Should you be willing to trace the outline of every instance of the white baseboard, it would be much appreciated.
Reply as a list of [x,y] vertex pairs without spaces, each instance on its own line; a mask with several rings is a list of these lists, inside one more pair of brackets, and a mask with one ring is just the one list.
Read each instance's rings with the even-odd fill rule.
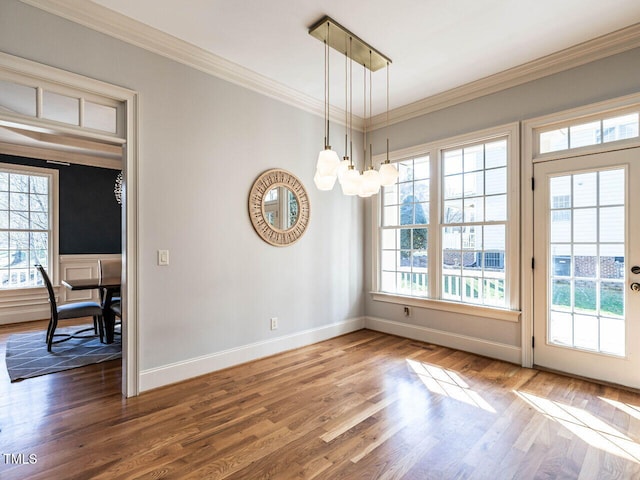
[[156,368],[147,369],[140,372],[139,385],[139,391],[142,392],[198,376],[297,348],[315,343],[358,330],[363,329],[365,325],[365,317],[360,317],[272,339],[254,343],[175,363]]
[[429,328],[424,326],[414,325],[372,317],[365,317],[365,328],[372,330],[386,333],[460,350],[521,365],[521,348],[509,345]]

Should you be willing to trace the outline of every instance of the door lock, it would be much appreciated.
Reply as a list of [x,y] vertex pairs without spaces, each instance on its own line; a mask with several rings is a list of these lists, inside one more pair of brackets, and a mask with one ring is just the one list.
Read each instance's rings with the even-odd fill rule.
[[631,266],[631,272],[634,274],[640,274],[640,266],[635,265],[637,266]]
[[630,284],[630,289],[636,292],[640,291],[640,283],[634,282]]

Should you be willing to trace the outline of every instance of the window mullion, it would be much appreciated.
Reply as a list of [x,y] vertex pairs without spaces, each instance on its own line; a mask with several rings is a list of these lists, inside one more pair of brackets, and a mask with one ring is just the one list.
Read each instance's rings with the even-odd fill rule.
[[442,298],[442,287],[441,283],[442,275],[442,235],[443,197],[441,184],[442,180],[441,173],[442,150],[438,149],[431,164],[431,177],[434,181],[431,182],[430,202],[430,218],[434,220],[430,229],[429,258],[429,275],[430,285],[434,285],[430,292],[430,297],[434,299],[438,299]]

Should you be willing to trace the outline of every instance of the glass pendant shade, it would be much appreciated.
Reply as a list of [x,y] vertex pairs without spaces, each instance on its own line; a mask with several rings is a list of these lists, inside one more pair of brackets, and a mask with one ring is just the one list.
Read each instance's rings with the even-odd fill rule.
[[362,175],[362,184],[360,189],[359,196],[364,197],[371,196],[378,193],[380,189],[380,177],[379,172],[373,169],[370,169],[365,171]]
[[350,165],[350,161],[347,157],[343,157],[343,159],[339,164],[337,171],[337,176],[338,180],[342,185],[342,180],[344,176],[348,170]]
[[318,174],[323,177],[326,176],[336,176],[338,167],[340,163],[340,160],[336,152],[329,147],[327,147],[319,153],[316,169]]
[[361,181],[361,176],[359,171],[354,169],[355,168],[350,168],[343,174],[341,183],[342,191],[344,195],[351,196],[359,194],[359,190]]
[[380,182],[381,186],[385,186],[385,187],[393,185],[396,181],[399,175],[399,174],[396,168],[393,164],[384,162],[380,167],[379,173],[380,175]]
[[314,182],[318,190],[324,191],[328,191],[333,189],[337,177],[334,175],[321,175],[317,170],[314,177]]

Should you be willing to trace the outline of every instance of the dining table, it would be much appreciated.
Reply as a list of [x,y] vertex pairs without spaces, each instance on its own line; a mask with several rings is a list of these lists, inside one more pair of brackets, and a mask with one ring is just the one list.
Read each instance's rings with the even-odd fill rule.
[[121,286],[121,277],[105,277],[103,278],[90,278],[68,279],[62,280],[62,284],[67,288],[74,291],[81,290],[89,290],[98,289],[100,292],[101,303],[103,314],[103,319],[105,327],[105,343],[113,343],[114,339],[115,321],[115,315],[111,310],[111,306],[114,293],[118,292]]

